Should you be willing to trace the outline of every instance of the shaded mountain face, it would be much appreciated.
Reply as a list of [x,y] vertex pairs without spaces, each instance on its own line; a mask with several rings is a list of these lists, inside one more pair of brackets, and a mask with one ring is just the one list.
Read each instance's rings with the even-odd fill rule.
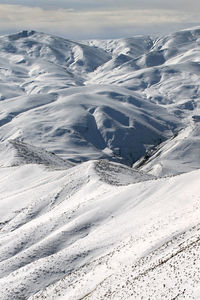
[[[116,40],[75,42],[33,31],[23,31],[12,35],[0,37],[0,94],[1,104],[0,123],[1,127],[0,138],[3,143],[13,139],[17,139],[46,149],[57,154],[62,158],[76,163],[93,159],[104,158],[123,163],[130,166],[147,153],[148,151],[171,138],[182,129],[190,126],[199,127],[199,76],[200,70],[199,57],[200,29],[180,31],[171,35],[158,38],[152,38],[148,36]],[[199,164],[197,160],[193,163],[194,154],[192,145],[187,163],[194,165]],[[157,160],[157,164],[164,165],[160,173],[166,173],[163,169],[168,170],[161,156]],[[195,149],[199,146],[198,134],[195,138],[190,140]],[[182,147],[178,144],[176,158],[178,162]]]

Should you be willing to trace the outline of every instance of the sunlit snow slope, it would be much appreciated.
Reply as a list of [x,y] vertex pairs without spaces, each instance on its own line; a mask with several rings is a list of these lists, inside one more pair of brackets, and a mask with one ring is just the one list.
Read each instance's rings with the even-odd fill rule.
[[0,253],[1,260],[0,264],[1,276],[0,282],[1,300],[20,299],[120,299],[174,299],[178,294],[184,295],[186,299],[199,299],[200,264],[199,237],[200,174],[199,170],[189,173],[169,178],[157,179],[152,176],[141,173],[115,163],[93,161],[84,163],[68,170],[50,170],[38,165],[27,165],[19,167],[5,168],[0,168],[1,192],[0,210],[1,226]]
[[38,299],[87,300],[107,299],[118,300],[147,300],[200,299],[200,211],[200,92],[200,27],[157,38],[144,36],[115,40],[96,40],[76,42],[33,31],[24,31],[11,35],[0,37],[0,272],[0,300],[34,300]]

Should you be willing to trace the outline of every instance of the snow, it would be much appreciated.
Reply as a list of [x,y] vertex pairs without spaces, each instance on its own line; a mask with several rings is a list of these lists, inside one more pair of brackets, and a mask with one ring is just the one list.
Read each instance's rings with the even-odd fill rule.
[[[99,180],[99,169],[96,175],[96,162],[87,162],[68,170],[52,171],[40,166],[32,165],[18,167],[14,173],[10,168],[2,169],[1,178],[13,176],[9,194],[6,187],[1,193],[3,199],[1,211],[4,217],[1,232],[1,287],[2,299],[11,299],[18,293],[17,299],[23,298],[38,299],[54,299],[60,294],[71,299],[79,299],[89,293],[91,299],[110,298],[105,296],[107,289],[111,289],[114,296],[118,292],[118,284],[123,285],[124,281],[136,273],[142,274],[144,269],[148,269],[156,261],[164,260],[173,253],[177,253],[184,262],[177,265],[177,272],[184,277],[185,271],[189,268],[193,275],[193,281],[186,290],[191,294],[191,286],[198,287],[194,280],[198,280],[199,273],[195,270],[198,266],[198,233],[199,211],[199,170],[170,178],[157,179],[151,178],[138,181],[139,174],[132,175],[134,181],[139,182],[121,186],[109,184],[105,177],[106,183],[100,179],[104,176],[104,165],[98,163],[98,168],[101,169],[101,176]],[[140,287],[142,295],[148,293],[142,283],[133,281],[135,291],[128,285],[120,288],[120,298],[128,299],[130,288],[134,296]],[[191,241],[195,240],[192,251],[195,255],[196,266],[184,260],[185,250],[181,253],[177,250],[184,241],[187,249],[191,247]],[[165,282],[165,274],[168,264],[163,266],[163,282]],[[165,253],[162,249],[166,242],[170,244]],[[122,167],[122,175],[118,167],[118,180],[124,176]],[[155,267],[155,277],[160,275],[159,267]],[[47,289],[32,297],[30,296],[50,285]],[[172,293],[166,288],[165,299]],[[161,284],[157,295],[163,289]],[[151,274],[146,278],[151,282]],[[172,271],[169,268],[169,279]],[[104,285],[99,284],[103,279]],[[94,286],[99,288],[93,291]],[[194,256],[189,252],[189,256]],[[92,285],[88,284],[92,280]]]
[[68,299],[72,300],[101,299],[145,299],[200,299],[200,262],[199,252],[200,164],[200,131],[199,80],[200,28],[196,27],[160,37],[140,36],[115,40],[95,40],[76,42],[33,31],[24,31],[14,34],[0,37],[0,220],[0,300]]

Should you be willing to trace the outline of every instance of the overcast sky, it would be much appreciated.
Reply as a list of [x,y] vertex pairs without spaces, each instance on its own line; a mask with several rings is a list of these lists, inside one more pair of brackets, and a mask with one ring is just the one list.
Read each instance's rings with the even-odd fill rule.
[[116,38],[126,36],[132,36],[138,34],[156,34],[165,33],[193,26],[200,25],[200,0],[5,0],[0,0],[0,34],[5,34],[25,29],[32,29],[62,36],[75,40],[93,38]]

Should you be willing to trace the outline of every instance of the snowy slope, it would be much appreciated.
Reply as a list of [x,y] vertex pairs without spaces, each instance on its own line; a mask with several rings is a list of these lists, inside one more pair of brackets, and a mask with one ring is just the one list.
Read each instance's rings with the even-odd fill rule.
[[46,299],[78,300],[117,299],[144,300],[200,299],[199,215],[200,201],[200,110],[199,87],[200,65],[200,28],[192,28],[161,37],[140,36],[116,40],[97,40],[76,42],[33,31],[24,31],[14,34],[0,37],[0,251],[0,300],[26,300]]
[[178,174],[180,173],[187,172],[200,168],[200,148],[199,142],[200,132],[200,128],[199,124],[194,121],[194,123],[184,129],[171,139],[163,143],[157,147],[150,153],[149,158],[147,155],[135,163],[133,167],[134,167],[149,173],[155,174],[158,176]]
[[[132,174],[132,184],[120,186],[105,182],[108,170],[113,168],[115,164],[105,169],[101,162],[87,162],[68,170],[52,171],[36,165],[30,165],[0,169],[1,191],[1,205],[0,209],[1,217],[1,261],[0,265],[1,275],[0,283],[2,300],[15,299],[62,299],[95,299],[143,299],[159,299],[171,299],[185,290],[185,294],[191,297],[195,295],[199,280],[199,209],[200,191],[199,187],[200,173],[197,171],[170,178],[157,179],[145,177],[138,173]],[[120,177],[124,178],[124,171],[119,166],[115,176],[120,182]],[[187,272],[191,274],[191,281],[188,281]],[[148,282],[148,290],[143,282]],[[130,184],[130,173],[127,179]]]
[[[157,144],[172,134],[172,132],[179,122],[176,117],[170,116],[166,110],[162,108],[158,108],[155,104],[146,102],[138,95],[127,90],[115,87],[89,86],[91,87],[73,88],[52,93],[18,97],[6,100],[1,103],[2,111],[0,118],[1,125],[1,139],[5,141],[16,138],[21,139],[28,143],[32,143],[61,155],[64,158],[76,161],[108,157],[115,158],[130,165],[145,153],[147,146]],[[154,116],[157,109],[159,116]]]
[[56,155],[54,154],[56,153],[49,152],[42,148],[37,147],[23,142],[23,141],[15,139],[16,140],[10,140],[7,142],[2,142],[0,145],[1,164],[0,167],[9,167],[27,164],[40,164],[54,168],[65,169],[74,166],[74,164],[64,160]]

